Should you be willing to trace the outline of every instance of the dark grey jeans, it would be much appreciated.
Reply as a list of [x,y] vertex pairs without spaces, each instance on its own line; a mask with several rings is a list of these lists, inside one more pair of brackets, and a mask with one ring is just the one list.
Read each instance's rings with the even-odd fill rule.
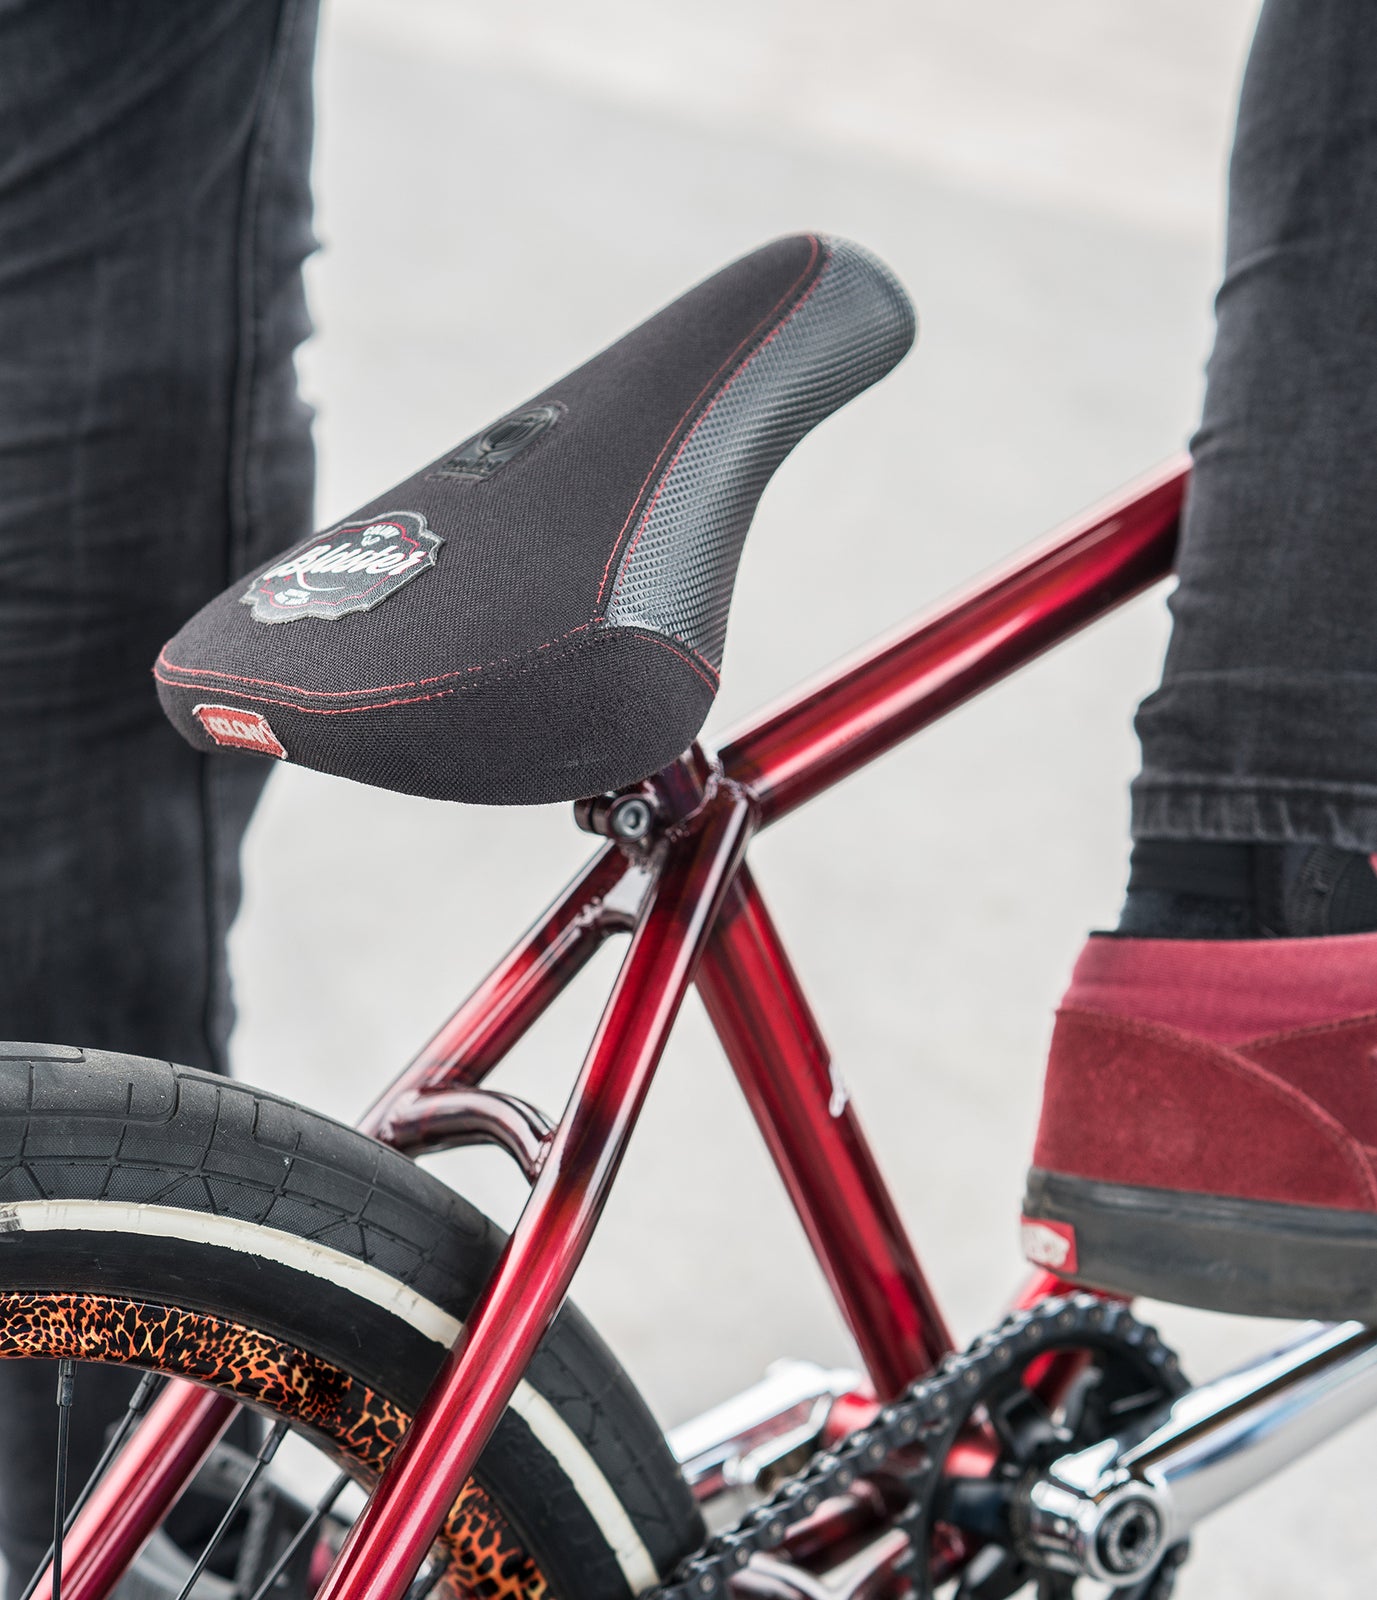
[[1202,424],[1192,444],[1195,466],[1183,531],[1172,636],[1161,687],[1138,712],[1144,767],[1132,790],[1135,837],[1326,842],[1369,852],[1377,850],[1377,7],[1364,0],[1266,0],[1245,77],[1230,175],[1227,256]]
[[[162,719],[149,673],[160,643],[238,572],[310,531],[314,479],[309,412],[297,396],[292,351],[308,331],[300,265],[313,246],[309,181],[314,0],[0,0],[0,909],[0,1037],[99,1045],[224,1071],[231,1012],[224,941],[239,898],[238,847],[265,776],[261,762],[193,753]],[[21,1572],[42,1553],[51,1519],[54,1407],[51,1375],[0,1362],[0,1552]],[[119,1374],[80,1369],[73,1464],[78,1485],[124,1383]]]

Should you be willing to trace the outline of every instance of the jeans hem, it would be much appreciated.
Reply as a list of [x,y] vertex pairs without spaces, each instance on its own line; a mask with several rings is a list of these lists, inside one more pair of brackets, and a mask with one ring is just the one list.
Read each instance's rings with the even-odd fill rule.
[[1261,782],[1233,785],[1186,780],[1175,782],[1139,778],[1132,787],[1131,830],[1134,839],[1184,839],[1250,843],[1322,843],[1366,853],[1377,852],[1377,791],[1326,785],[1318,789],[1280,782],[1272,786]]

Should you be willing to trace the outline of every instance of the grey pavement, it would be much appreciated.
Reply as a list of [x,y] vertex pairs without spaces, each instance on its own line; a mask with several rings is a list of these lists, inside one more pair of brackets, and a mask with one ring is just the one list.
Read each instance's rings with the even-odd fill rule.
[[[701,0],[691,8],[625,0],[479,5],[469,0],[331,0],[320,71],[319,227],[326,247],[311,272],[319,332],[302,366],[320,413],[321,520],[338,517],[567,369],[718,265],[777,233],[811,226],[851,235],[884,255],[914,293],[924,330],[899,373],[806,439],[767,492],[745,553],[714,730],[722,728],[1181,446],[1197,410],[1217,260],[1228,127],[1254,0],[852,0]],[[908,1221],[961,1337],[992,1321],[1021,1272],[1014,1228],[1052,1008],[1085,929],[1113,917],[1124,876],[1132,710],[1159,668],[1166,616],[1160,593],[1143,599],[819,801],[760,842],[752,857]],[[275,778],[250,838],[247,905],[235,936],[241,1076],[352,1118],[588,853],[564,808],[485,812],[428,804],[286,769]],[[690,1002],[575,1294],[669,1425],[750,1381],[779,1353],[844,1362],[851,1350],[695,999]],[[1369,1520],[1374,1427],[1364,1424],[1203,1531],[1181,1592],[1221,1600],[1290,1600],[1370,1593],[1377,1566]],[[616,958],[606,954],[525,1044],[501,1081],[555,1110],[567,1090]],[[1278,1328],[1160,1308],[1160,1323],[1202,1375],[1277,1337]],[[436,1164],[480,1204],[510,1221],[523,1193],[496,1155],[465,1153]]]

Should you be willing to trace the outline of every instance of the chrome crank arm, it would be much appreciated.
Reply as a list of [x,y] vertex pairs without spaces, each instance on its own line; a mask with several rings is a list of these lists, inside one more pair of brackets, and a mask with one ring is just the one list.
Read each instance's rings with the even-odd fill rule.
[[1201,1520],[1267,1479],[1377,1405],[1377,1329],[1347,1323],[1309,1326],[1293,1343],[1178,1397],[1147,1437],[1106,1440],[1057,1460],[1022,1496],[1018,1510],[1020,1548],[1031,1562],[1121,1585],[1140,1579]]

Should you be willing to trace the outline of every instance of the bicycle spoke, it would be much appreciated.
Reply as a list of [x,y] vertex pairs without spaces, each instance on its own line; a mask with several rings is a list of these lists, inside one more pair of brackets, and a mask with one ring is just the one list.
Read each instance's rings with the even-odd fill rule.
[[293,1537],[272,1568],[254,1591],[248,1600],[263,1600],[278,1581],[303,1543],[323,1522],[342,1492],[352,1480],[349,1473],[341,1473],[332,1483],[318,1502],[306,1521]]
[[59,1363],[57,1385],[58,1422],[54,1522],[51,1563],[52,1579],[52,1600],[60,1600],[62,1568],[63,1540],[65,1530],[67,1477],[71,1416],[74,1390],[75,1362],[70,1358],[62,1358]]
[[[67,1512],[63,1524],[63,1534],[69,1532],[112,1461],[127,1440],[135,1425],[168,1380],[161,1374],[149,1372],[143,1375],[130,1400],[123,1416],[79,1494]],[[55,1547],[51,1542],[21,1595],[21,1600],[31,1600],[43,1573],[52,1561]]]
[[272,1427],[259,1448],[252,1466],[230,1503],[176,1599],[188,1600],[195,1586],[257,1481],[269,1463],[288,1430],[288,1423],[280,1420]]

